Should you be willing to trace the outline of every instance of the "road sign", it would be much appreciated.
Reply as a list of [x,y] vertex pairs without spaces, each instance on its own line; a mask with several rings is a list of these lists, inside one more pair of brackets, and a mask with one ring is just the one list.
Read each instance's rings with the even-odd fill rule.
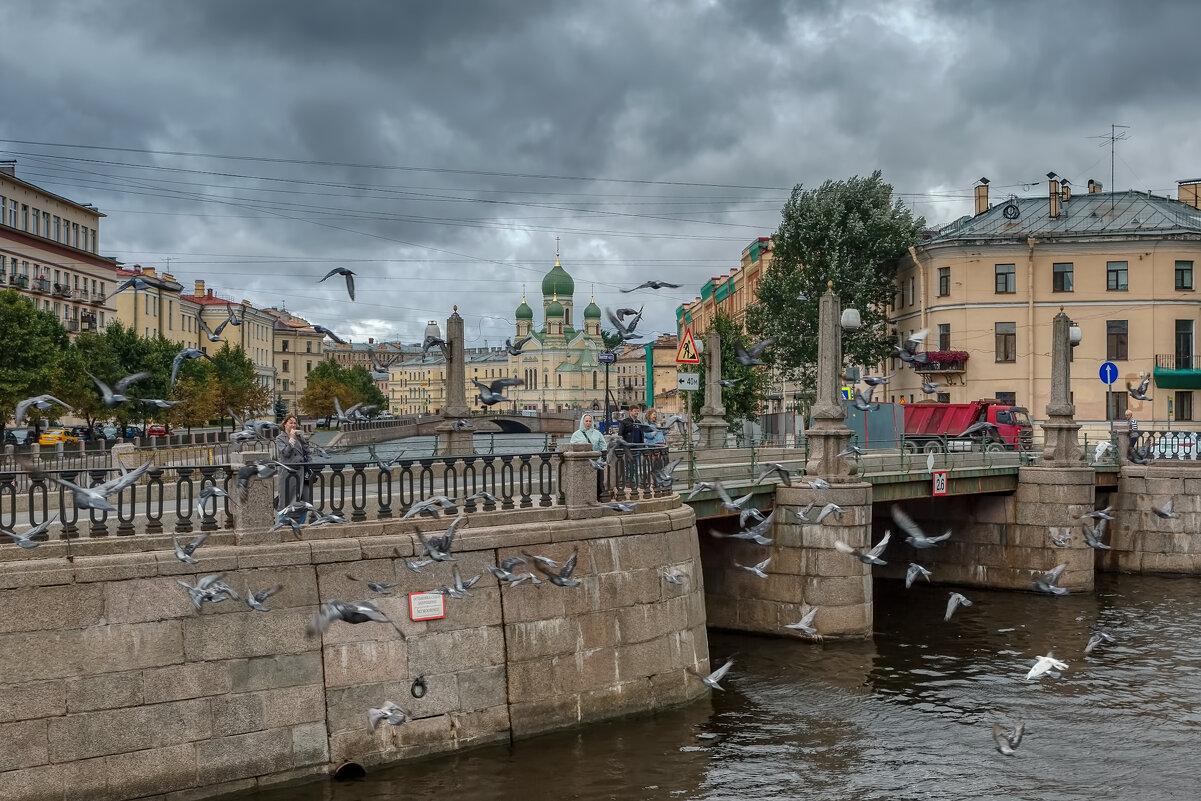
[[933,480],[932,495],[937,496],[944,496],[947,494],[948,478],[948,472],[944,470],[939,471],[933,471]]
[[689,327],[685,326],[683,332],[677,352],[676,361],[680,364],[700,364],[700,357],[692,333]]
[[683,391],[698,391],[700,388],[700,373],[677,372],[678,390]]
[[600,352],[597,358],[600,363],[614,363],[616,360],[616,355],[614,352]]
[[1101,381],[1107,385],[1111,385],[1116,382],[1118,375],[1118,367],[1112,362],[1107,361],[1100,366],[1099,375]]
[[841,389],[841,396],[843,400],[852,400],[852,388],[849,386],[842,386]]

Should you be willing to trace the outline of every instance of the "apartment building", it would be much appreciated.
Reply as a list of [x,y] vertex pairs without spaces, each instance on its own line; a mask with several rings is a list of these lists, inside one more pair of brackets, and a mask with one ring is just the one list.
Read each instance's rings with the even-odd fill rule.
[[676,308],[677,334],[682,335],[683,326],[688,325],[698,338],[711,327],[718,311],[723,311],[741,326],[745,324],[746,308],[756,302],[759,281],[770,267],[772,259],[772,239],[765,236],[752,241],[742,252],[739,267],[730,269],[727,275],[712,278],[701,287],[700,294],[692,301]]
[[[1051,320],[1062,308],[1082,331],[1082,342],[1073,350],[1072,389],[1077,419],[1088,422],[1122,418],[1128,406],[1140,420],[1164,422],[1201,420],[1201,365],[1195,345],[1201,306],[1195,270],[1201,259],[1201,180],[1180,181],[1178,199],[1137,191],[1107,192],[1094,180],[1081,195],[1052,173],[1045,196],[989,200],[987,179],[976,188],[975,214],[946,226],[911,251],[911,258],[900,267],[893,319],[901,335],[929,328],[925,346],[931,362],[919,372],[900,369],[884,395],[889,400],[921,401],[921,380],[940,382],[936,399],[958,403],[989,396],[1027,407],[1035,418],[1043,416],[1050,393]],[[1135,384],[1151,375],[1150,401],[1136,401],[1126,392],[1126,383]],[[1112,394],[1099,379],[1099,367],[1108,360],[1120,369]]]
[[274,400],[283,400],[289,411],[299,413],[298,403],[307,386],[307,375],[323,358],[323,343],[324,335],[314,330],[308,321],[293,315],[285,309],[270,308],[261,311],[272,320],[272,348],[274,375]]
[[202,306],[182,293],[183,287],[171,273],[158,273],[155,268],[136,265],[118,268],[116,274],[119,285],[131,279],[137,279],[137,284],[126,288],[112,295],[118,321],[141,337],[152,338],[159,335],[183,347],[197,347],[202,338],[197,320]]
[[678,348],[678,338],[671,335],[662,335],[653,342],[629,348],[618,356],[610,371],[610,388],[614,396],[613,401],[623,408],[633,403],[656,408],[662,414],[683,413],[683,400],[677,389],[677,364],[675,360]]
[[[274,392],[276,375],[274,348],[274,331],[276,318],[267,312],[257,308],[245,300],[237,301],[216,295],[211,288],[207,288],[204,280],[195,280],[192,294],[181,295],[181,300],[196,305],[198,317],[203,320],[209,331],[215,332],[225,323],[219,336],[232,347],[240,347],[253,364],[258,384]],[[221,348],[221,343],[210,342],[202,327],[197,347],[206,353],[213,353]],[[237,326],[226,322],[231,315],[242,322]]]
[[101,331],[116,315],[109,294],[115,285],[117,261],[99,255],[99,222],[104,215],[92,206],[75,202],[46,191],[17,177],[14,161],[0,162],[0,290],[12,290],[32,300],[38,308],[54,314],[72,336],[82,331]]

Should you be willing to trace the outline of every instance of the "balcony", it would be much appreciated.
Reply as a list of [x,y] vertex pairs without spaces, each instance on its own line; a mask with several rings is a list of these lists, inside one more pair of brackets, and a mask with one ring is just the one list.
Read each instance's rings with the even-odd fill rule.
[[87,302],[89,298],[89,294],[87,288],[81,288],[75,291],[77,299],[83,302]]
[[79,331],[79,320],[74,318],[68,318],[64,320],[64,324],[68,332],[74,333]]
[[90,302],[95,305],[102,305],[105,301],[106,298],[104,290],[99,290],[93,294],[90,299]]
[[23,289],[28,286],[28,276],[21,274],[14,274],[10,274],[10,284],[15,287]]
[[1157,354],[1153,376],[1156,387],[1167,389],[1175,389],[1188,390],[1201,389],[1201,356],[1186,354]]
[[956,374],[965,372],[967,361],[969,357],[969,353],[965,351],[931,351],[927,352],[927,364],[915,366],[915,370],[920,373]]
[[72,296],[72,288],[65,284],[54,283],[52,289],[52,293],[55,297],[68,298]]
[[32,290],[37,292],[48,293],[51,291],[51,283],[48,279],[42,278],[34,278],[32,286]]

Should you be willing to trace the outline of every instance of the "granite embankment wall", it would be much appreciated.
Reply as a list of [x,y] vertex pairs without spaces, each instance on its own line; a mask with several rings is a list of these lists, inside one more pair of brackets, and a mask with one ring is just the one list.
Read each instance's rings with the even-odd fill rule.
[[[75,541],[69,558],[63,542],[50,542],[33,551],[0,547],[0,753],[0,799],[166,799],[181,801],[325,774],[346,760],[370,766],[678,704],[708,692],[685,668],[708,668],[703,585],[693,513],[674,496],[642,503],[636,515],[612,516],[581,505],[471,515],[456,544],[457,561],[408,572],[401,558],[419,552],[414,521],[385,521],[311,530],[303,540],[271,541],[280,534],[216,532],[193,567],[176,561],[165,537],[127,537]],[[500,587],[483,566],[526,550],[563,561],[578,547],[577,587]],[[262,614],[233,601],[207,605],[197,614],[177,581],[219,571],[236,591],[283,586]],[[399,625],[334,623],[323,636],[307,637],[306,627],[322,601],[372,598]],[[467,577],[483,574],[468,599],[447,599],[445,619],[412,623],[404,593],[451,583],[453,564]],[[405,725],[368,729],[366,710],[392,699],[412,715]],[[374,597],[357,578],[400,582],[396,595]],[[691,577],[680,587],[662,580],[662,568],[677,568]],[[410,689],[420,675],[428,692],[418,700]],[[446,521],[422,520],[421,529],[440,532]]]
[[[1193,461],[1164,461],[1145,466],[1124,464],[1119,475],[1118,492],[1111,495],[1115,520],[1111,523],[1108,542],[1114,550],[1100,552],[1099,563],[1104,569],[1132,573],[1201,575],[1201,465]],[[1152,511],[1153,507],[1162,509],[1171,499],[1175,518],[1161,518]]]

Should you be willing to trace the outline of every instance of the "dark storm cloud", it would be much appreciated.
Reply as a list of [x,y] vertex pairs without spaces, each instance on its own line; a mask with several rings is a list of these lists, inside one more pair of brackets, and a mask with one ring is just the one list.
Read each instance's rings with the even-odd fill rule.
[[[458,302],[476,336],[498,342],[509,332],[523,283],[534,308],[559,235],[564,264],[576,279],[577,318],[595,282],[600,305],[621,301],[615,287],[654,277],[683,282],[686,288],[648,298],[650,329],[671,330],[673,309],[711,276],[728,272],[749,240],[773,231],[787,191],[538,178],[532,175],[767,187],[811,186],[878,168],[930,222],[945,222],[969,210],[971,183],[986,174],[1000,193],[1043,192],[1035,183],[1050,169],[1077,181],[1107,179],[1108,153],[1093,138],[1114,122],[1133,126],[1118,152],[1118,185],[1164,190],[1201,167],[1191,106],[1196,81],[1191,57],[1201,6],[1188,2],[1151,4],[915,2],[487,2],[117,2],[17,4],[6,10],[6,47],[0,50],[0,72],[6,76],[0,136],[11,139],[287,159],[290,163],[0,145],[18,153],[18,174],[71,198],[101,205],[105,250],[128,262],[165,263],[186,283],[202,277],[221,293],[287,307],[312,319],[360,334],[394,332],[410,339]],[[333,262],[351,265],[366,288],[355,305],[317,279]],[[196,170],[190,173],[154,171],[96,161]],[[430,172],[349,165],[435,168]]]

